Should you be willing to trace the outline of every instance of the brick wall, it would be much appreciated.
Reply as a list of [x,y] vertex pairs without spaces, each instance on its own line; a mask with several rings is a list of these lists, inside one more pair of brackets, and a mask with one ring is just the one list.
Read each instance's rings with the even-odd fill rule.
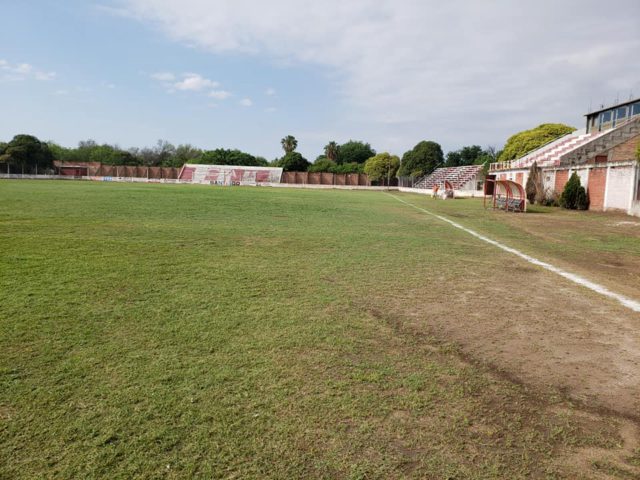
[[[295,184],[337,185],[340,186],[370,186],[371,184],[366,174],[337,174],[322,172],[324,173],[296,172],[283,172],[280,183]],[[392,179],[392,185],[394,179]]]
[[607,168],[594,168],[589,172],[588,191],[590,203],[589,210],[603,210],[604,206],[604,200],[607,172]]
[[555,181],[555,191],[559,194],[561,194],[564,189],[564,187],[568,180],[568,170],[558,170],[557,172],[556,170]]
[[635,158],[636,151],[640,142],[640,135],[630,139],[624,143],[612,149],[609,156],[610,161],[615,162],[634,160]]
[[525,186],[523,182],[523,179],[524,175],[521,171],[520,173],[516,173],[516,180],[515,178],[516,183],[520,184],[521,186]]

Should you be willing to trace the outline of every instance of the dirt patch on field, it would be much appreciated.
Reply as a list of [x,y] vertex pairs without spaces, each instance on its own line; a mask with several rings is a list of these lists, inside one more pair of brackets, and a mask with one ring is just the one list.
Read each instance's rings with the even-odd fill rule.
[[[513,373],[525,381],[542,386],[551,386],[566,392],[586,405],[614,411],[640,422],[640,315],[580,287],[569,283],[550,273],[530,268],[521,268],[520,262],[507,260],[508,281],[490,284],[479,283],[462,285],[449,281],[439,297],[448,301],[415,304],[409,309],[410,301],[404,304],[414,328],[421,329],[426,327],[457,342],[476,358]],[[434,285],[430,285],[430,297],[434,295]],[[425,298],[416,292],[416,298]]]
[[439,276],[425,271],[419,288],[400,289],[394,296],[386,295],[372,300],[378,309],[395,312],[401,328],[416,335],[428,335],[459,345],[463,356],[471,362],[484,366],[499,376],[533,387],[537,391],[568,398],[584,412],[597,418],[617,418],[620,422],[619,440],[614,449],[580,448],[560,459],[561,465],[593,466],[594,478],[608,478],[612,475],[623,478],[640,478],[640,470],[637,466],[640,417],[640,315],[610,300],[543,270],[529,265],[508,255],[498,254],[495,260],[504,276],[493,276],[496,267],[479,263],[463,275],[454,272]]
[[[626,215],[577,212],[561,212],[563,215],[537,214],[501,216],[500,220],[522,233],[521,238],[526,239],[528,252],[531,246],[543,250],[543,258],[561,267],[602,283],[620,293],[635,297],[639,297],[640,273],[640,222],[631,220]],[[532,251],[534,255],[538,252]]]

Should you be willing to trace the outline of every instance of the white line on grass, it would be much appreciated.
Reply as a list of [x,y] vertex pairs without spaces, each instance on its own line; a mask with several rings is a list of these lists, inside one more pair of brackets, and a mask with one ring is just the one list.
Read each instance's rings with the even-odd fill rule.
[[634,300],[614,292],[605,287],[578,275],[568,272],[548,263],[544,262],[489,238],[463,226],[443,216],[435,214],[425,209],[412,204],[401,199],[392,194],[388,194],[393,198],[416,209],[434,217],[470,234],[475,237],[523,259],[533,264],[555,273],[575,283],[590,289],[600,294],[616,300],[626,307],[636,312],[640,312],[640,302]]

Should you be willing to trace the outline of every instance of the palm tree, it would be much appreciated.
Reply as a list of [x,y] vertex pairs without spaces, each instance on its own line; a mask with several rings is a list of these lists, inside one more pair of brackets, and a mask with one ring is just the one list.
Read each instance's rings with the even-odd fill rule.
[[325,156],[330,160],[334,162],[338,161],[337,160],[339,148],[338,144],[334,141],[330,141],[325,147],[324,149],[325,153]]
[[286,154],[293,152],[297,147],[298,142],[297,141],[292,135],[287,135],[286,137],[281,140],[281,144]]

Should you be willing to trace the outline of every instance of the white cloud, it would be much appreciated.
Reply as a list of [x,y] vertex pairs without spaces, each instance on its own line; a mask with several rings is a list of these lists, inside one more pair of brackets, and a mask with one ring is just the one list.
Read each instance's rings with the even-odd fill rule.
[[212,90],[208,95],[209,97],[214,98],[219,100],[223,100],[233,95],[229,92],[224,90]]
[[[257,54],[278,63],[316,65],[326,73],[343,103],[345,135],[369,135],[389,140],[394,148],[405,148],[424,138],[435,139],[453,148],[463,144],[502,141],[512,132],[546,121],[564,121],[579,125],[590,99],[595,103],[613,100],[621,84],[640,92],[640,64],[630,61],[640,50],[640,40],[635,23],[640,11],[637,0],[616,0],[614,8],[598,0],[515,2],[500,0],[494,2],[417,0],[360,0],[352,3],[341,0],[274,0],[268,3],[251,0],[218,0],[214,9],[209,0],[118,0],[127,15],[160,28],[174,40],[217,53]],[[380,149],[389,147],[375,144]]]
[[181,81],[176,82],[173,86],[178,90],[189,91],[200,91],[204,89],[211,88],[215,88],[219,86],[219,83],[205,78],[198,74],[192,73],[185,73]]
[[56,76],[56,72],[48,72],[37,69],[32,65],[27,63],[13,64],[5,60],[0,60],[0,79],[17,81],[18,80],[22,80],[33,79],[41,81],[46,81],[54,79]]
[[64,96],[69,95],[69,91],[65,89],[59,89],[54,92],[54,94],[60,96]]
[[240,105],[244,107],[249,107],[253,105],[253,103],[251,99],[249,98],[242,98],[244,99],[240,100],[239,105]]
[[30,64],[24,63],[14,66],[12,69],[15,73],[20,74],[25,74],[25,75],[30,73],[33,71],[33,67]]
[[46,81],[54,79],[57,76],[55,72],[35,72],[35,78],[38,80]]
[[274,96],[276,94],[276,90],[273,88],[270,87],[265,90],[265,94],[268,96]]
[[151,75],[151,78],[163,82],[171,82],[175,80],[175,76],[173,73],[167,72],[159,72]]
[[[173,93],[177,91],[190,92],[202,92],[211,89],[215,89],[221,85],[217,82],[207,78],[197,73],[185,73],[179,76],[171,72],[159,72],[151,74],[151,78],[159,82],[165,89],[169,93]],[[209,94],[212,98],[223,99],[231,95],[230,93],[223,90],[211,90]]]

